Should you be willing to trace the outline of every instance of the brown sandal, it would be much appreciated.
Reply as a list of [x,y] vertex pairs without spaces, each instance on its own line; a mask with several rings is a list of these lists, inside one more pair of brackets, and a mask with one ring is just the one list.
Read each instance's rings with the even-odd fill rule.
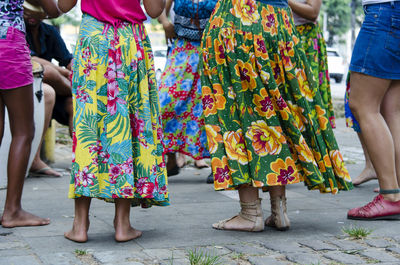
[[[254,200],[256,201],[246,203],[244,202],[240,202],[241,208],[241,210],[239,214],[231,218],[224,220],[221,221],[212,225],[214,229],[223,230],[248,231],[249,232],[259,232],[264,230],[263,213],[262,214],[261,203],[261,199]],[[253,223],[253,226],[250,228],[226,228],[225,224],[238,216]]]

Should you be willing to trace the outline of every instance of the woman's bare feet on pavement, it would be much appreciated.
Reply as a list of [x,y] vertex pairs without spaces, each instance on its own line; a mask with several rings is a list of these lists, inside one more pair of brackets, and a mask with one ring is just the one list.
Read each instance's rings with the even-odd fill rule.
[[376,179],[377,179],[376,173],[375,173],[374,169],[368,168],[366,167],[357,178],[352,181],[353,185],[356,186],[360,185],[371,180]]
[[123,223],[117,224],[115,220],[114,222],[115,232],[115,240],[118,242],[124,242],[132,240],[136,238],[139,238],[142,234],[142,232],[133,228],[130,224],[121,224]]
[[82,243],[86,242],[88,239],[87,233],[89,228],[90,223],[89,218],[87,221],[83,223],[79,223],[74,220],[73,227],[70,231],[64,233],[64,237],[70,240],[75,242]]
[[194,163],[195,167],[199,169],[205,168],[209,168],[209,165],[202,159],[200,160],[196,160]]
[[186,164],[186,158],[184,154],[180,153],[178,153],[178,156],[176,160],[176,164],[179,168],[183,168]]
[[3,212],[3,215],[1,219],[1,225],[5,228],[21,227],[26,226],[40,226],[47,225],[50,223],[50,219],[46,218],[42,218],[34,215],[21,209],[11,214],[6,211]]
[[63,175],[50,167],[45,163],[42,160],[38,159],[35,158],[33,162],[29,171],[30,175],[34,176],[35,177],[44,177],[48,176],[55,177],[60,177]]

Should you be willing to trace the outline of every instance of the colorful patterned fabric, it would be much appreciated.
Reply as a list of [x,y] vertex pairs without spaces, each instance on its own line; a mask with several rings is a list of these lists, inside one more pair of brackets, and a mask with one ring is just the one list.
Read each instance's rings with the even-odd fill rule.
[[174,24],[175,32],[178,38],[182,38],[194,41],[200,41],[202,36],[203,31],[218,0],[175,0],[174,3],[174,10],[175,14],[174,19]]
[[202,46],[203,69],[204,73],[201,77],[202,85],[202,96],[209,150],[212,158],[212,168],[215,179],[215,190],[236,189],[243,184],[249,184],[255,187],[264,187],[296,183],[304,180],[309,189],[318,189],[322,192],[337,193],[339,189],[348,190],[352,188],[351,180],[338,147],[319,93],[300,41],[296,36],[290,9],[276,7],[252,0],[219,0],[203,37]]
[[1,1],[0,2],[0,36],[1,36],[7,33],[8,27],[13,27],[23,32],[25,32],[25,26],[23,18],[23,8],[22,6],[24,2],[24,0],[3,0]]
[[103,23],[88,15],[84,15],[82,21],[73,63],[73,99],[74,107],[73,160],[69,195],[70,199],[82,196],[101,198],[110,201],[115,198],[132,198],[132,206],[139,205],[146,207],[169,204],[165,164],[163,156],[162,135],[158,93],[156,85],[152,54],[149,40],[143,24],[121,23],[118,29]]
[[332,128],[336,128],[335,121],[333,106],[332,102],[330,84],[330,80],[328,70],[326,44],[322,34],[322,32],[318,24],[310,23],[305,24],[296,26],[299,36],[313,73],[314,77],[318,84],[318,89],[321,95],[322,101],[322,105],[327,113],[327,115],[331,124]]
[[344,101],[345,114],[346,122],[346,126],[353,129],[356,132],[361,132],[361,130],[358,122],[351,111],[350,107],[349,106],[350,85],[350,76],[351,72],[349,71],[347,75],[346,82],[346,89]]
[[204,124],[203,107],[201,99],[201,91],[200,76],[198,70],[199,60],[200,42],[190,41],[180,39],[176,39],[172,45],[171,50],[168,56],[166,67],[161,78],[159,89],[164,133],[164,141],[166,153],[179,152],[187,155],[197,160],[209,157],[209,153],[207,147],[207,137],[205,131]]

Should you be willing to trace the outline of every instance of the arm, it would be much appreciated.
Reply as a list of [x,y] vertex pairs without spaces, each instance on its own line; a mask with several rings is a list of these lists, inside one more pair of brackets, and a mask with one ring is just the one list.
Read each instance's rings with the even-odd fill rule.
[[288,2],[290,7],[293,11],[293,12],[302,17],[311,20],[316,21],[318,17],[322,2],[322,0],[307,0],[306,3],[301,3],[297,2],[294,0],[289,0]]
[[165,0],[143,0],[143,3],[146,11],[149,16],[153,18],[157,18],[163,12],[165,5]]
[[[176,37],[174,26],[170,21],[167,16],[167,12],[168,13],[172,3],[172,0],[167,0],[167,5],[165,9],[164,9],[162,13],[158,18],[158,22],[161,23],[164,29],[165,33],[166,42],[168,45],[168,42],[172,41],[172,39]],[[168,6],[169,3],[169,8]]]
[[58,6],[61,11],[65,13],[69,11],[76,5],[77,1],[78,0],[58,0]]
[[57,4],[54,0],[26,0],[26,1],[34,6],[40,6],[48,16],[47,18],[55,18],[61,15],[63,13],[58,9]]

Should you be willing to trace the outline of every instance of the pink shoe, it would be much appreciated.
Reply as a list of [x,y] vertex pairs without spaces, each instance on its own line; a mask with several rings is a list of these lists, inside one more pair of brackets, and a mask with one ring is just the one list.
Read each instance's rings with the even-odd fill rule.
[[393,202],[388,200],[385,200],[383,196],[380,194],[374,198],[372,202],[370,202],[364,206],[355,208],[349,210],[347,216],[348,219],[363,220],[385,220],[400,219],[400,201]]

